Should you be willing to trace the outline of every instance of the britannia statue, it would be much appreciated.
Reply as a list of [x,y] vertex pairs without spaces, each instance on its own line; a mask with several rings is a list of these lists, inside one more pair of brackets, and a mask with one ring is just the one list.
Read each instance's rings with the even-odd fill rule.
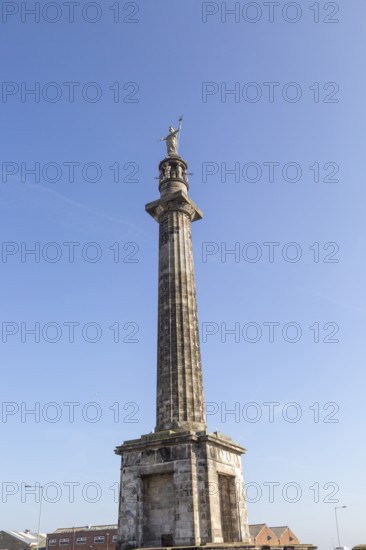
[[179,117],[179,126],[177,130],[175,130],[171,125],[169,128],[169,134],[168,136],[164,138],[160,138],[160,141],[166,141],[167,149],[167,157],[174,157],[179,156],[178,151],[178,143],[179,133],[181,130],[183,117]]

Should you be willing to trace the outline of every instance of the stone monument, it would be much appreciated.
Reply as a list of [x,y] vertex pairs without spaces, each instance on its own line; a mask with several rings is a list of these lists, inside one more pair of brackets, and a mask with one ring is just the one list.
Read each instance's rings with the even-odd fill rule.
[[146,205],[146,210],[159,225],[158,335],[156,425],[154,432],[125,442],[114,451],[121,456],[121,471],[118,528],[118,545],[120,550],[131,548],[202,546],[219,548],[246,547],[250,541],[241,464],[241,456],[246,450],[227,437],[217,432],[208,433],[206,423],[203,388],[191,232],[191,223],[202,218],[201,211],[188,195],[187,163],[179,156],[177,138],[181,129],[181,119],[178,130],[170,127],[168,136],[160,139],[167,141],[167,156],[159,163],[159,199]]

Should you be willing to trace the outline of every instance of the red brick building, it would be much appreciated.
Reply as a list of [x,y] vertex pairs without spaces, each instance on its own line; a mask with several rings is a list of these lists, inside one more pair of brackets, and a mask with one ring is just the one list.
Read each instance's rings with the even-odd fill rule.
[[[257,546],[292,546],[301,545],[300,541],[288,526],[276,527],[269,527],[265,524],[257,524],[249,526],[251,538],[251,542]],[[304,547],[308,547],[308,545],[303,545]]]
[[47,534],[47,543],[46,550],[57,550],[61,549],[66,550],[114,550],[117,540],[117,525],[100,525],[96,526],[89,526],[77,527],[61,528],[52,533]]
[[278,540],[272,530],[265,524],[257,524],[255,525],[249,525],[249,527],[251,538],[251,542],[257,546],[262,545],[267,545],[269,546],[278,544]]
[[294,533],[290,530],[288,526],[283,526],[281,527],[271,527],[270,529],[273,531],[277,538],[279,546],[280,545],[287,545],[291,546],[293,545],[300,544],[299,540]]

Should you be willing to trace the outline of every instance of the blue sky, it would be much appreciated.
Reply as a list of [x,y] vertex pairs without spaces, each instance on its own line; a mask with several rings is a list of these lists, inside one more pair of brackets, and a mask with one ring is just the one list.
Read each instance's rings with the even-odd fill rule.
[[[1,28],[1,219],[2,435],[2,529],[37,529],[38,505],[21,484],[49,484],[41,525],[43,532],[66,526],[116,522],[116,487],[119,477],[119,460],[112,451],[121,441],[152,431],[155,423],[155,397],[158,227],[144,211],[144,204],[158,198],[157,167],[166,150],[158,141],[183,112],[184,117],[180,151],[190,168],[190,195],[204,212],[204,219],[192,227],[200,326],[207,337],[201,345],[209,428],[227,433],[249,450],[242,463],[249,489],[249,523],[289,524],[302,540],[328,550],[336,540],[334,506],[348,505],[339,512],[341,543],[351,546],[366,540],[363,514],[365,503],[364,387],[365,273],[364,248],[364,95],[365,1],[333,3],[301,2],[301,7],[280,1],[270,23],[268,4],[239,2],[240,14],[225,17],[217,3],[145,1],[120,5],[120,22],[111,4],[76,5],[73,24],[63,2],[41,11],[38,23],[13,1],[3,8]],[[268,323],[275,323],[274,342],[270,342]],[[240,334],[225,337],[225,329],[236,327]],[[39,331],[39,341],[26,331],[32,327]],[[256,250],[261,256],[256,263],[248,260]],[[274,499],[269,498],[269,484],[275,483]],[[274,260],[269,262],[269,244],[273,242]],[[272,423],[267,403],[275,403]],[[75,485],[75,498],[69,499],[70,483]],[[39,87],[39,97],[24,92]],[[24,253],[39,246],[39,256]],[[290,261],[296,251],[300,261]],[[249,421],[259,412],[258,422]],[[235,248],[237,255],[224,254]]]

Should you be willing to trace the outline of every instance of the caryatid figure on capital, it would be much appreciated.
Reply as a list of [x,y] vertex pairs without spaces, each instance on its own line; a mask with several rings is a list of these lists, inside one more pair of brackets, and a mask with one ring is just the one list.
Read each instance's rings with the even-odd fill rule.
[[167,149],[167,157],[175,157],[179,156],[178,149],[178,135],[181,130],[182,124],[182,117],[180,117],[179,120],[179,126],[177,130],[175,130],[171,125],[169,128],[169,134],[168,136],[164,138],[160,138],[160,141],[166,141]]

